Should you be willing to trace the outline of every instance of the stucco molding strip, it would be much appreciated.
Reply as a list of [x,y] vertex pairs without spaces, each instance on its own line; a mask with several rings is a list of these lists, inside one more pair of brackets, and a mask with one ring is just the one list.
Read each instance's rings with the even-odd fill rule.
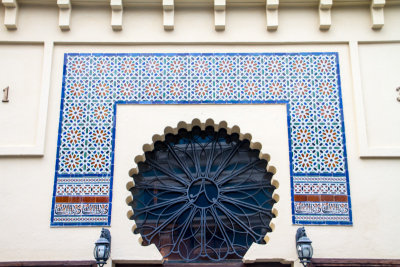
[[400,259],[365,259],[353,258],[349,259],[337,258],[313,258],[310,263],[310,267],[337,267],[341,266],[345,267],[368,266],[376,266],[374,267],[383,266],[387,267],[394,266],[399,266],[400,264]]
[[359,156],[362,158],[392,157],[400,157],[400,147],[370,147],[368,143],[367,129],[366,122],[366,116],[364,106],[363,94],[362,89],[362,83],[360,65],[359,55],[358,50],[359,46],[359,42],[355,41],[349,41],[350,57],[353,80],[353,94],[355,111],[357,130],[357,138],[359,150]]
[[40,98],[40,104],[37,133],[36,142],[38,150],[38,155],[44,155],[45,142],[46,138],[46,130],[48,110],[49,95],[51,83],[52,64],[53,56],[54,43],[49,41],[44,43],[44,58],[42,80],[42,90]]
[[71,10],[71,1],[69,0],[57,0],[57,4],[59,8],[59,26],[61,30],[65,31],[70,30],[70,26]]
[[[175,4],[180,6],[191,7],[212,7],[214,2],[210,0],[175,0]],[[143,7],[160,6],[161,2],[160,0],[123,0],[125,6]],[[241,7],[248,6],[261,6],[265,5],[265,0],[226,0],[228,6],[237,6]],[[307,6],[305,7],[313,6],[317,6],[320,0],[304,0],[300,1],[296,0],[280,0],[280,4],[287,6]],[[335,6],[369,6],[372,0],[335,0]],[[73,5],[98,6],[105,6],[109,5],[110,0],[73,0]],[[48,5],[55,5],[58,0],[18,0],[19,4]],[[388,2],[390,5],[394,5],[400,3],[400,0],[390,0]]]
[[273,31],[277,30],[278,26],[278,14],[279,0],[266,0],[266,16],[267,24],[266,26],[268,31]]
[[353,95],[357,127],[358,145],[360,157],[368,155],[368,148],[366,126],[364,110],[364,104],[361,85],[361,75],[359,63],[358,44],[357,40],[349,42],[350,55],[351,67],[353,79]]
[[111,26],[114,31],[118,31],[122,30],[123,12],[123,5],[122,0],[110,0],[111,12]]
[[384,12],[385,0],[372,0],[371,3],[370,7],[372,23],[372,29],[381,29],[384,25]]
[[16,30],[17,28],[18,8],[18,2],[15,0],[2,0],[2,3],[5,8],[4,24],[7,29],[10,30]]
[[174,0],[163,0],[162,4],[163,6],[163,21],[164,29],[167,30],[173,30],[174,28]]
[[332,0],[320,0],[319,9],[320,28],[320,30],[329,30],[331,25],[331,14]]
[[39,104],[37,129],[35,135],[35,144],[30,146],[6,146],[0,147],[0,156],[43,156],[45,146],[47,118],[48,110],[49,93],[50,89],[51,73],[53,53],[54,43],[50,41],[44,42],[44,54],[43,58],[42,79],[40,97]]
[[73,266],[78,267],[76,266],[85,267],[97,267],[96,261],[92,260],[87,260],[89,261],[10,261],[0,262],[0,267],[12,267],[31,266],[31,267],[35,266],[60,267]]

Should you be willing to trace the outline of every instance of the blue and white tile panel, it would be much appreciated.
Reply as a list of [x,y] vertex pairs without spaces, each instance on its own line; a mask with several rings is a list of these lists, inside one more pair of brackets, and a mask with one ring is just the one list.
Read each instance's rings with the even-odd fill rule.
[[287,121],[288,125],[293,220],[297,224],[352,224],[347,164],[338,57],[338,53],[307,53],[231,54],[66,54],[65,56],[56,168],[51,226],[110,225],[114,155],[115,119],[116,104],[137,104],[268,103],[286,104],[288,115]]

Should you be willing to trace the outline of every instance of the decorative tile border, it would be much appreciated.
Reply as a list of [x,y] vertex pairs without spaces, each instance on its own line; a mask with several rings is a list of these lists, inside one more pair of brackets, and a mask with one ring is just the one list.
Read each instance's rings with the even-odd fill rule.
[[55,180],[51,218],[51,226],[110,225],[114,158],[115,115],[117,104],[182,104],[267,103],[286,104],[289,141],[293,224],[352,224],[349,186],[338,58],[338,53],[268,53],[246,54],[223,54],[65,54],[63,82]]

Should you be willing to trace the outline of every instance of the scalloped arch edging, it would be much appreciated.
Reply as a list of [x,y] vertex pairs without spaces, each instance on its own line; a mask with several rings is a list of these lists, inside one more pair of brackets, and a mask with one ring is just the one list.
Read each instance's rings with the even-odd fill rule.
[[[261,153],[261,143],[253,142],[251,134],[241,134],[239,126],[227,127],[225,120],[216,125],[212,119],[208,119],[205,123],[201,123],[199,119],[194,119],[190,125],[180,121],[176,128],[166,127],[163,135],[153,134],[153,143],[143,145],[144,154],[135,157],[135,162],[139,166],[130,170],[129,174],[134,180],[127,183],[126,187],[132,194],[126,198],[126,202],[132,209],[127,212],[128,219],[136,221],[132,228],[135,234],[140,234],[139,241],[142,245],[155,244],[163,255],[168,258],[173,257],[187,261],[206,259],[218,261],[230,257],[243,257],[253,242],[260,243],[269,241],[268,234],[275,229],[274,219],[278,213],[275,204],[280,200],[276,190],[280,185],[273,175],[276,173],[276,168],[270,165],[270,155]],[[195,198],[188,192],[201,181],[202,186],[205,180],[210,182],[204,187],[204,199],[199,200],[199,195]],[[186,139],[180,135],[185,134],[192,137],[196,136],[202,140],[197,147],[195,139],[189,139],[185,152],[180,149],[181,143],[176,141]],[[165,162],[165,153],[173,156],[166,165],[156,163],[146,159],[147,152],[151,157],[157,153],[161,161]],[[182,204],[182,198],[186,200],[182,208],[186,210],[178,215],[179,210],[171,213],[166,212]],[[257,155],[249,156],[248,161],[242,159],[243,149]],[[188,252],[187,244],[200,240],[200,244]],[[242,248],[238,236],[245,236],[246,249]],[[200,164],[202,156],[206,155],[207,161],[206,165],[196,165],[195,161]],[[214,194],[213,203],[207,196],[207,190]],[[199,218],[201,222],[196,232],[193,225]],[[158,149],[163,143],[169,152]],[[224,143],[225,135],[233,143]],[[227,151],[229,160],[225,161],[223,157]],[[217,193],[213,192],[214,184],[219,188]],[[182,196],[176,198],[177,189],[184,191],[178,193]],[[169,245],[167,240],[175,240],[176,243]],[[173,169],[169,164],[173,162],[177,165]],[[176,168],[184,172],[173,173]],[[263,219],[267,220],[268,224],[260,223]],[[238,232],[229,232],[236,227]],[[231,147],[234,143],[238,150]],[[264,210],[270,205],[270,211]],[[211,166],[218,167],[213,171]],[[138,189],[135,180],[139,182]],[[254,205],[254,210],[248,209]],[[166,136],[170,137],[167,143]],[[185,222],[183,227],[181,219]],[[210,142],[203,143],[206,139]],[[164,213],[169,214],[166,218]],[[222,169],[218,172],[220,165]],[[209,229],[215,228],[213,232]],[[171,197],[166,196],[171,193]],[[181,182],[186,184],[182,186]]]

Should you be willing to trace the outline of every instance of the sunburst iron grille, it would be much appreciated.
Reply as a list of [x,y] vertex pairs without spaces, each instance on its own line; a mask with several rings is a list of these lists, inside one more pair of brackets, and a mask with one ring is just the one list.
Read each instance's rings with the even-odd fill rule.
[[271,211],[275,202],[272,196],[275,187],[270,183],[273,173],[266,171],[267,161],[259,158],[260,150],[251,149],[249,140],[240,140],[237,133],[228,134],[226,129],[215,130],[210,126],[203,130],[196,126],[191,131],[180,129],[177,135],[167,134],[164,141],[155,142],[153,151],[145,153],[146,161],[138,163],[139,172],[133,176],[135,185],[131,190],[133,198],[132,207],[135,214],[130,218],[135,220],[137,227],[134,233],[141,233],[144,245],[155,244],[166,260],[195,261],[217,261],[242,258],[253,242],[263,244],[266,233],[271,231],[269,224],[274,216]]

